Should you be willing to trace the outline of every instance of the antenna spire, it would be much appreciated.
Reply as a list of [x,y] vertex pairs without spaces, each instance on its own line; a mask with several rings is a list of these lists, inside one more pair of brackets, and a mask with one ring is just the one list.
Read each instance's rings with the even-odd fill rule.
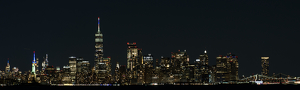
[[98,17],[98,33],[100,33],[100,17]]

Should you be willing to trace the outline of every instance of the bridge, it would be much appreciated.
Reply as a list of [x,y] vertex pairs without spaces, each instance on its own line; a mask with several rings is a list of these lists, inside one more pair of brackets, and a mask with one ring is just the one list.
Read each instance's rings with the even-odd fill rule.
[[247,77],[240,79],[240,82],[255,82],[261,84],[300,84],[300,77],[296,77],[288,75],[282,73],[278,73],[278,74],[271,76],[267,76],[259,74],[251,75],[248,77]]

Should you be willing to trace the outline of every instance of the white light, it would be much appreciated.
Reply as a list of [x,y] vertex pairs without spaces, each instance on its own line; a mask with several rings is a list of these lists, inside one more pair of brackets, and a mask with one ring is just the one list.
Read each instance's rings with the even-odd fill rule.
[[68,58],[77,58],[75,56],[71,56]]
[[205,49],[204,53],[207,53]]
[[196,59],[196,61],[200,61],[200,59]]

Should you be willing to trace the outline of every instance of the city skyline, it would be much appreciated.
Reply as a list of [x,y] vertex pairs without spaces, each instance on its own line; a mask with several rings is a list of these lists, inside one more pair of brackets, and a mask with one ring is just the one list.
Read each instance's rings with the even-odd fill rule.
[[[154,56],[154,60],[158,59],[162,56],[167,57],[171,57],[171,52],[175,52],[178,50],[187,50],[187,53],[190,57],[190,62],[195,61],[204,50],[207,50],[209,61],[209,65],[215,65],[217,56],[226,54],[231,52],[239,56],[239,76],[243,75],[247,76],[251,74],[261,73],[261,57],[266,56],[270,57],[269,76],[273,73],[284,73],[293,76],[300,76],[298,72],[289,71],[288,68],[296,68],[297,58],[298,44],[296,43],[298,31],[297,21],[299,13],[292,12],[295,6],[285,3],[279,4],[279,2],[258,2],[254,1],[244,2],[222,2],[234,6],[230,7],[219,2],[217,3],[211,2],[194,2],[195,4],[188,2],[181,4],[178,2],[159,2],[156,7],[151,5],[146,2],[96,2],[96,4],[88,3],[84,3],[86,7],[75,8],[75,6],[65,7],[64,4],[55,4],[64,9],[58,9],[57,7],[47,8],[48,4],[44,6],[37,5],[44,8],[39,9],[29,6],[19,10],[17,8],[23,5],[17,2],[2,1],[11,5],[16,4],[15,7],[9,8],[5,5],[1,5],[4,9],[5,15],[1,15],[1,41],[3,41],[3,50],[0,57],[1,60],[0,69],[5,70],[7,58],[10,58],[10,67],[17,67],[22,71],[27,71],[31,69],[32,51],[36,51],[36,56],[40,61],[40,66],[39,70],[41,70],[41,62],[47,53],[49,56],[49,66],[58,66],[62,67],[68,64],[68,56],[82,57],[90,62],[92,67],[94,64],[94,35],[97,30],[95,18],[100,17],[102,21],[101,26],[101,31],[104,35],[103,39],[104,57],[111,57],[113,71],[117,60],[122,65],[127,65],[126,52],[126,42],[136,42],[137,46],[143,49],[143,55],[150,54]],[[200,6],[205,3],[212,4],[219,7],[207,6]],[[233,8],[241,3],[240,9]],[[121,5],[117,7],[111,7],[108,5]],[[282,9],[271,10],[279,6]],[[208,7],[212,9],[202,9]],[[144,13],[139,11],[144,9]],[[55,14],[63,12],[61,15]],[[282,64],[282,60],[287,61]],[[222,5],[226,7],[221,9]],[[198,9],[203,12],[197,12]],[[261,7],[260,11],[257,7]],[[73,2],[78,4],[80,2]],[[133,6],[126,6],[128,4]],[[269,5],[270,7],[264,6]],[[225,14],[219,15],[221,13]]]

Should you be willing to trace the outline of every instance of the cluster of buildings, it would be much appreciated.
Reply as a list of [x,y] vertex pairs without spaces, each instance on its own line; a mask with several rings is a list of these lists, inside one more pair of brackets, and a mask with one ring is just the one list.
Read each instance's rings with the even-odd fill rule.
[[[48,66],[48,55],[47,53],[42,64],[42,69],[39,71],[38,58],[35,58],[35,50],[34,53],[34,57],[32,63],[32,69],[27,72],[23,72],[23,73],[14,67],[11,71],[10,68],[9,61],[7,62],[6,71],[0,71],[0,83],[33,83],[56,84],[113,84],[117,83],[123,85],[142,85],[155,83],[156,84],[171,84],[183,82],[194,83],[206,83],[210,84],[222,82],[236,82],[240,79],[238,74],[239,66],[238,60],[238,56],[230,53],[216,57],[216,65],[209,66],[208,62],[209,58],[206,50],[192,63],[190,63],[190,59],[188,54],[187,54],[186,50],[182,51],[178,50],[178,52],[171,53],[171,57],[167,57],[161,56],[160,61],[157,58],[155,61],[152,54],[143,54],[141,48],[138,48],[135,42],[131,43],[127,43],[127,65],[120,65],[119,62],[116,62],[114,73],[112,73],[111,57],[106,57],[108,58],[103,57],[103,35],[100,30],[100,19],[98,16],[98,30],[95,36],[95,58],[94,64],[92,67],[89,61],[81,57],[70,56],[68,65],[62,68],[58,67]],[[268,75],[269,69],[269,57],[261,57],[262,61],[262,75]]]

